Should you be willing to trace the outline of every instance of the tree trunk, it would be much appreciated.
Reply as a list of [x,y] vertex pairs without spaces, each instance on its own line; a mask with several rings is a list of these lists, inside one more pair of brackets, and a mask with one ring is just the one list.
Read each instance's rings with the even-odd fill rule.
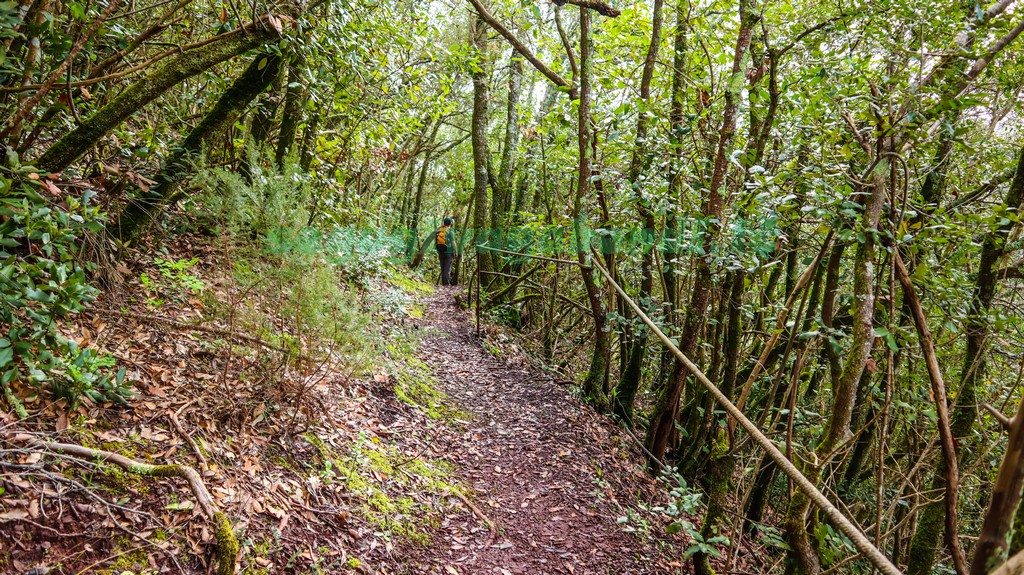
[[[710,257],[713,243],[718,234],[725,199],[724,194],[730,153],[736,129],[736,122],[740,107],[746,71],[749,61],[747,54],[754,27],[761,17],[755,0],[740,0],[739,7],[741,20],[734,53],[732,75],[728,83],[728,87],[709,194],[704,203],[703,212],[707,227],[704,237],[704,247],[705,257],[696,257],[694,263],[694,280],[679,347],[683,354],[690,358],[694,353],[703,327],[713,285]],[[646,444],[653,457],[659,460],[663,457],[672,433],[681,395],[687,375],[684,365],[676,361],[671,378],[659,392],[658,398],[653,409],[646,439]]]
[[[1009,543],[1007,535],[1021,498],[1021,490],[1024,485],[1024,412],[1023,401],[1014,419],[1005,455],[997,476],[992,499],[979,536],[971,569],[971,575],[984,575],[1007,559]],[[969,326],[967,350],[964,369],[966,375],[957,404],[961,411],[969,405],[973,413],[969,423],[964,425],[968,432],[976,416],[978,387],[984,384],[986,366],[984,344],[988,331],[987,314],[997,287],[999,263],[1006,251],[1006,241],[1015,224],[1009,221],[985,237]],[[1007,194],[1005,205],[1019,214],[1024,207],[1024,150],[1022,150],[1014,179]]]
[[[642,193],[644,186],[641,178],[650,164],[653,151],[648,140],[648,109],[651,98],[651,85],[661,39],[663,0],[655,0],[652,10],[652,33],[645,60],[640,84],[641,110],[637,117],[636,136],[632,152],[628,179],[638,214],[643,223],[643,237],[652,241],[649,247],[645,241],[642,247],[644,251],[641,266],[641,280],[638,302],[650,314],[653,285],[655,248],[653,242],[656,224],[654,215]],[[641,326],[639,332],[632,331],[627,356],[627,363],[612,396],[613,413],[632,428],[635,398],[641,383],[643,360],[647,346],[648,332],[646,326]]]
[[407,246],[407,256],[411,256],[410,267],[414,269],[418,266],[422,259],[423,255],[422,250],[418,249],[420,244],[419,239],[419,226],[421,218],[422,201],[431,158],[431,152],[427,152],[423,160],[417,185],[416,193],[410,220],[410,224],[409,242]]
[[206,70],[217,64],[275,40],[281,36],[281,17],[268,16],[241,29],[224,34],[214,41],[194,48],[169,59],[155,71],[126,89],[75,129],[62,137],[48,149],[36,162],[39,167],[50,172],[60,172],[66,168],[122,122],[177,84]]
[[[473,222],[474,244],[477,245],[488,240],[488,183],[489,177],[488,162],[490,154],[487,141],[488,107],[489,96],[487,54],[487,30],[482,20],[475,13],[472,18],[471,31],[478,61],[472,74],[473,90],[473,109],[471,123],[471,138],[474,174],[474,198],[475,208]],[[476,249],[478,268],[481,275],[493,271],[491,253],[482,249]]]
[[[870,191],[864,203],[854,266],[854,319],[850,344],[841,373],[833,394],[832,408],[823,439],[816,449],[817,461],[815,465],[808,465],[805,474],[814,484],[820,480],[823,468],[828,464],[834,449],[843,441],[853,436],[849,429],[858,384],[867,364],[874,341],[873,328],[874,296],[874,260],[876,248],[876,236],[883,204],[887,196],[888,160],[879,160],[869,176]],[[803,575],[817,575],[820,569],[820,560],[807,530],[807,516],[810,501],[802,491],[795,491],[790,501],[784,521],[790,561],[787,572]]]
[[[988,233],[983,241],[979,268],[965,328],[966,336],[965,354],[955,408],[951,417],[952,435],[962,444],[967,441],[978,415],[978,393],[984,384],[987,365],[984,347],[989,336],[988,313],[998,286],[998,266],[1005,253],[1006,242],[1015,223],[1008,222]],[[945,505],[940,501],[924,507],[911,542],[908,558],[908,575],[927,575],[935,562],[938,545],[946,523]],[[1013,180],[1002,205],[1019,213],[1024,209],[1024,149],[1021,150]],[[931,489],[945,489],[945,467],[940,459],[931,480]]]
[[[519,102],[521,98],[523,74],[521,58],[513,54],[509,66],[508,92],[505,129],[502,153],[494,188],[490,222],[491,230],[490,236],[497,244],[496,248],[511,249],[508,245],[508,229],[513,196],[513,172],[517,156],[519,141]],[[489,287],[492,293],[503,292],[506,284],[504,276],[495,276]],[[511,300],[515,292],[506,292],[501,298],[491,301],[491,305]],[[497,256],[491,256],[496,271],[508,272],[512,270],[499,269]]]
[[275,160],[279,170],[283,169],[284,163],[292,149],[303,115],[304,92],[303,73],[305,66],[305,59],[300,52],[296,52],[293,60],[288,65],[288,82],[285,94],[284,107],[275,155]]
[[607,409],[607,395],[603,392],[608,374],[611,350],[603,295],[595,280],[589,250],[584,244],[583,229],[585,222],[583,203],[589,192],[591,180],[590,134],[591,72],[590,15],[588,9],[580,8],[580,81],[578,120],[579,163],[577,185],[573,208],[573,217],[577,255],[594,323],[594,343],[589,369],[583,383],[583,393],[600,412]]
[[320,117],[319,113],[314,113],[304,128],[300,153],[300,169],[304,172],[308,172],[315,156]]
[[171,205],[178,200],[178,188],[182,180],[191,174],[205,146],[232,124],[252,101],[269,86],[278,73],[282,62],[281,56],[271,53],[257,55],[248,67],[222,95],[211,110],[164,163],[153,187],[128,203],[119,215],[116,234],[124,241],[135,239],[151,225],[167,206]]
[[[725,418],[715,415],[713,421],[711,432],[712,444],[708,454],[708,463],[705,477],[708,505],[700,533],[705,541],[721,534],[727,523],[728,495],[732,482],[732,475],[737,461],[732,449],[732,438]],[[724,342],[726,363],[720,389],[726,397],[731,398],[734,394],[736,379],[736,368],[741,336],[741,311],[745,279],[744,270],[739,270],[733,275],[726,304],[727,312],[726,332]],[[695,575],[713,575],[714,571],[710,564],[710,556],[705,553],[696,553],[693,559]],[[712,404],[709,410],[713,415],[719,413]]]

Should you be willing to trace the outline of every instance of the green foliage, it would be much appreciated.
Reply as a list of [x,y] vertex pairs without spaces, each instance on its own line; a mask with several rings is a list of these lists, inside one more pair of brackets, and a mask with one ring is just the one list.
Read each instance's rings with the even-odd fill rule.
[[[308,216],[304,200],[307,196],[306,180],[289,169],[284,174],[254,168],[251,184],[237,174],[217,169],[203,170],[198,176],[206,191],[197,201],[206,210],[200,217],[223,228],[229,242],[242,247],[234,251],[233,278],[243,293],[257,292],[272,295],[278,302],[274,309],[294,329],[280,334],[276,318],[268,317],[257,301],[247,298],[237,303],[241,311],[236,319],[249,333],[262,334],[272,342],[303,352],[329,353],[340,357],[348,369],[361,373],[369,364],[375,339],[370,334],[369,319],[360,306],[357,293],[343,283],[337,267],[328,260],[322,238],[315,229],[307,228]],[[188,272],[197,260],[157,261],[163,276],[182,289],[201,290],[204,283]],[[253,156],[254,167],[260,165],[257,156]],[[224,308],[221,313],[228,314],[235,313]]]
[[404,247],[402,239],[379,228],[340,227],[335,229],[323,239],[325,253],[345,278],[362,286],[369,287],[376,278],[385,277],[391,283],[416,295],[423,295],[427,293],[423,285],[412,280],[400,280],[398,273],[394,271],[395,266],[404,263]]
[[250,148],[248,152],[248,161],[251,168],[248,182],[242,174],[218,168],[208,168],[200,171],[194,180],[194,185],[204,191],[197,201],[203,205],[206,224],[233,235],[261,237],[266,241],[269,250],[293,251],[309,221],[306,203],[309,197],[309,177],[300,173],[293,164],[287,164],[283,173],[262,166],[271,161]]
[[161,275],[165,278],[173,282],[175,286],[195,294],[202,292],[205,287],[204,282],[196,276],[187,271],[198,263],[199,259],[195,258],[188,260],[179,260],[171,261],[158,258],[154,258],[154,262],[159,266]]
[[[689,519],[701,513],[703,493],[690,487],[687,482],[679,473],[665,471],[659,477],[659,482],[665,486],[668,496],[668,502],[663,505],[648,507],[640,505],[640,510],[652,514],[660,519],[667,518],[671,521],[663,528],[666,535],[684,534],[688,546],[683,554],[688,558],[698,553],[702,553],[712,557],[722,557],[717,547],[729,544],[729,539],[721,534],[704,539],[700,528]],[[626,532],[645,534],[652,530],[650,521],[641,514],[628,509],[627,515],[619,517],[617,521]]]
[[15,154],[8,153],[8,167],[0,172],[0,326],[0,384],[9,391],[17,382],[38,390],[47,386],[56,396],[66,399],[70,407],[75,407],[83,396],[95,401],[122,401],[131,394],[123,369],[112,375],[114,363],[108,356],[99,356],[60,334],[57,323],[82,310],[95,298],[96,290],[87,280],[85,266],[77,261],[81,243],[87,235],[101,231],[104,218],[98,207],[91,204],[92,192],[87,190],[80,199],[65,195],[62,206],[42,195],[57,190],[45,177],[30,166],[21,166]]

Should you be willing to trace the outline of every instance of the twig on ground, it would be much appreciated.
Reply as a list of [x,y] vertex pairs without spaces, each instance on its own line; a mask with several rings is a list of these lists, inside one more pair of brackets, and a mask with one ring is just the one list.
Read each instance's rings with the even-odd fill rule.
[[268,342],[259,338],[225,329],[178,321],[151,315],[139,314],[104,308],[88,308],[90,312],[111,314],[147,322],[162,323],[182,330],[203,332],[235,339],[298,357],[304,361],[317,361],[308,356]]
[[177,432],[188,444],[199,461],[201,467],[204,472],[209,469],[208,463],[203,453],[193,438],[184,429],[178,419],[178,415],[193,402],[191,401],[181,406],[178,410],[169,414],[169,419]]
[[490,519],[470,500],[464,495],[456,491],[449,491],[449,493],[457,497],[482,521],[488,526],[489,531],[489,535],[484,547],[485,548],[490,547],[493,543],[497,536],[497,528],[494,522]]

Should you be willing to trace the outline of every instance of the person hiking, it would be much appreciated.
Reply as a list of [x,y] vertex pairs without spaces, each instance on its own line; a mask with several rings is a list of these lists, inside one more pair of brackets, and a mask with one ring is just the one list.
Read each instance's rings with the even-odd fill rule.
[[457,251],[457,238],[452,228],[454,223],[451,217],[444,217],[442,226],[433,234],[435,239],[435,247],[438,253],[441,273],[441,282],[443,286],[455,285],[451,278],[451,270],[453,261]]

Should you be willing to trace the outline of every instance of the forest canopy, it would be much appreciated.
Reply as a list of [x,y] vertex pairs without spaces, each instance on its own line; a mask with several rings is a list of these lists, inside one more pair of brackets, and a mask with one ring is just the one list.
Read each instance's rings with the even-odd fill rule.
[[[459,298],[485,321],[502,327],[597,411],[636,435],[653,474],[667,473],[701,487],[705,499],[687,556],[695,573],[711,573],[736,557],[744,537],[786,556],[762,571],[807,574],[886,571],[865,549],[877,549],[895,572],[989,574],[1024,548],[1024,417],[1020,413],[1024,367],[1024,97],[1024,8],[1015,0],[945,2],[894,0],[649,0],[645,2],[465,0],[298,1],[170,0],[4,0],[0,7],[0,280],[0,376],[6,412],[33,419],[33,397],[59,398],[64,408],[136,402],[125,365],[66,335],[64,327],[102,295],[135,282],[132,262],[187,237],[232,237],[231,246],[256,244],[268,254],[329,262],[336,284],[357,287],[393,268],[434,280],[433,235],[446,216],[454,219],[454,282],[470,288]],[[862,534],[855,541],[726,408],[712,388],[744,415],[776,450]],[[168,278],[188,278],[188,265],[167,262]]]

